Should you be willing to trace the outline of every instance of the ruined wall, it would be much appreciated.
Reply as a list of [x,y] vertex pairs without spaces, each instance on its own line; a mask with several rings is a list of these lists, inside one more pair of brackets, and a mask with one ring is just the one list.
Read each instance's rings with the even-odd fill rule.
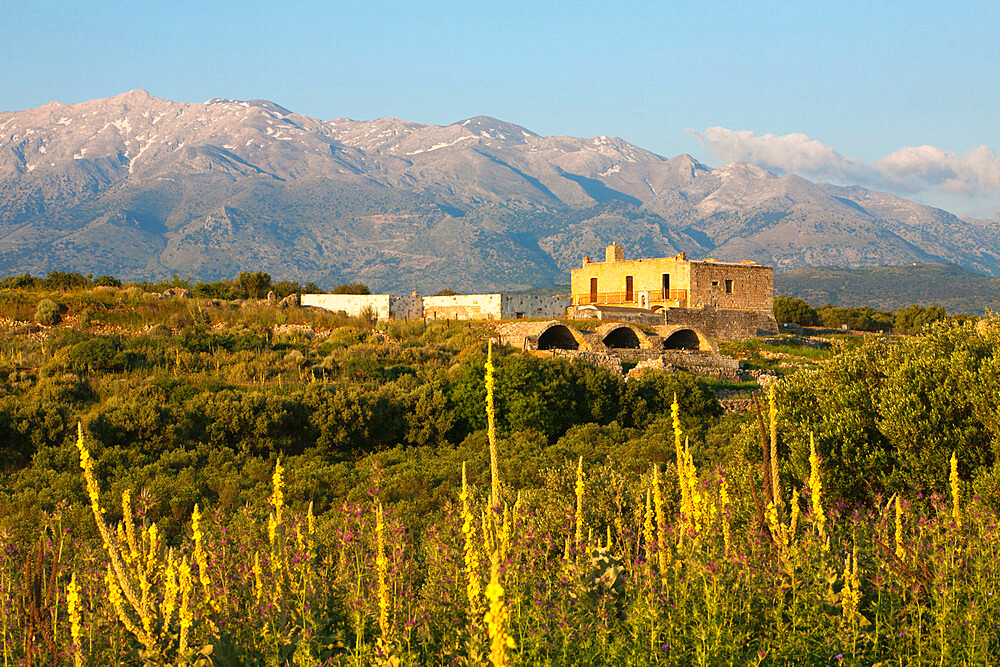
[[366,307],[370,306],[376,314],[380,320],[386,320],[391,318],[390,300],[391,296],[386,294],[372,295],[340,294],[302,294],[301,299],[301,305],[318,307],[335,312],[344,312],[350,316],[359,316]]
[[513,295],[503,294],[501,298],[501,304],[500,311],[502,319],[511,319],[530,318],[534,319],[565,318],[567,309],[571,303],[571,299],[567,297],[550,297],[531,295]]
[[458,320],[501,319],[501,310],[502,294],[480,294],[476,295],[430,296],[422,298],[423,315],[429,320],[439,319]]
[[778,329],[773,313],[750,310],[738,310],[707,308],[689,309],[666,309],[661,312],[666,325],[685,325],[695,327],[713,339],[726,340],[740,340],[754,337],[761,333],[776,333]]
[[495,293],[489,294],[441,296],[423,297],[423,315],[428,319],[454,319],[458,320],[479,319],[519,319],[523,318],[536,319],[563,318],[571,299],[563,297],[546,297],[534,295],[515,295]]
[[421,319],[423,316],[423,306],[422,299],[418,294],[414,293],[409,295],[401,296],[394,295],[390,296],[390,318],[407,320],[414,319]]
[[[688,302],[688,308],[697,308],[707,306],[721,309],[754,310],[765,312],[773,312],[773,268],[754,264],[703,261],[690,263],[690,280]],[[730,281],[731,292],[727,292],[727,281]]]

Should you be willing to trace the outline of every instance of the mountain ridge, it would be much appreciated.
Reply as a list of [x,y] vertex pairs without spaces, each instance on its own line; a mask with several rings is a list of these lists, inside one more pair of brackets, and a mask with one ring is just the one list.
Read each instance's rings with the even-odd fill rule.
[[211,99],[202,104],[172,102],[139,89],[108,98],[75,104],[50,103],[34,109],[0,113],[0,273],[70,270],[142,279],[179,273],[205,279],[228,278],[242,270],[266,270],[276,277],[330,283],[365,281],[377,289],[522,289],[561,282],[583,255],[598,255],[605,244],[617,240],[633,258],[681,253],[725,260],[754,259],[783,270],[810,265],[877,265],[906,261],[954,263],[984,274],[1000,275],[1000,222],[968,220],[885,193],[813,182],[794,175],[777,176],[752,163],[733,163],[713,169],[684,154],[668,159],[616,137],[541,136],[524,127],[487,116],[476,116],[445,125],[429,125],[392,118],[319,120],[294,112],[268,100]]

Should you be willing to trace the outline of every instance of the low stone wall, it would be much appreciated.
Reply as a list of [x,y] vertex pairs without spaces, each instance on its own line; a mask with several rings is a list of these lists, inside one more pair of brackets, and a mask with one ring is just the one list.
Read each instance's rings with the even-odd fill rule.
[[698,375],[723,379],[736,382],[743,380],[743,373],[739,368],[739,362],[734,359],[720,355],[689,351],[671,351],[652,359],[641,361],[629,372],[628,377],[633,379],[648,370],[685,371]]
[[588,363],[605,369],[611,372],[620,375],[624,375],[621,359],[614,355],[594,352],[565,350],[550,350],[549,353],[554,357],[574,359],[580,359]]
[[663,350],[641,349],[619,348],[614,350],[613,354],[619,358],[622,362],[629,363],[638,363],[661,358],[663,354]]

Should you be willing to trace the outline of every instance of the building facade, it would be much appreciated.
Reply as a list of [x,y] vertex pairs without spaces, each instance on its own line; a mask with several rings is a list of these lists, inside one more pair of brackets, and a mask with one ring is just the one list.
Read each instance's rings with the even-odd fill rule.
[[569,297],[556,297],[494,293],[494,294],[435,296],[423,297],[423,312],[426,319],[472,320],[479,319],[535,319],[564,318],[570,303]]
[[773,311],[773,269],[751,261],[732,263],[709,259],[697,261],[688,260],[684,252],[674,257],[626,260],[622,246],[613,244],[607,247],[605,262],[594,262],[586,256],[580,269],[571,270],[572,305],[579,306],[594,304],[619,305],[658,311],[671,308],[741,310],[769,313]]
[[336,312],[343,312],[350,316],[356,317],[369,310],[380,320],[399,319],[420,319],[422,315],[422,301],[420,296],[414,293],[410,295],[370,294],[366,295],[350,294],[301,294],[301,305],[317,307]]
[[410,295],[376,294],[372,295],[336,294],[302,294],[301,305],[322,308],[356,317],[369,309],[380,320],[400,319],[459,320],[542,319],[565,317],[570,303],[569,297],[554,297],[497,293],[489,294],[439,296],[421,297],[415,293]]

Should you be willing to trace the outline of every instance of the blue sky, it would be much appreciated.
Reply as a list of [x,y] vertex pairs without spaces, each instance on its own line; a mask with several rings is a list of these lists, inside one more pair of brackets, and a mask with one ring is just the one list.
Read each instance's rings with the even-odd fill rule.
[[[139,88],[176,101],[202,101],[212,97],[269,98],[295,111],[319,118],[392,116],[440,125],[482,113],[515,122],[543,134],[616,135],[668,157],[687,151],[711,165],[749,157],[776,171],[795,171],[819,180],[856,181],[961,211],[1000,208],[1000,86],[1000,3],[880,2],[623,2],[613,3],[477,2],[365,3],[277,2],[64,3],[8,2],[0,29],[0,110],[24,109],[51,101],[76,102]],[[936,151],[897,151],[925,145]]]

